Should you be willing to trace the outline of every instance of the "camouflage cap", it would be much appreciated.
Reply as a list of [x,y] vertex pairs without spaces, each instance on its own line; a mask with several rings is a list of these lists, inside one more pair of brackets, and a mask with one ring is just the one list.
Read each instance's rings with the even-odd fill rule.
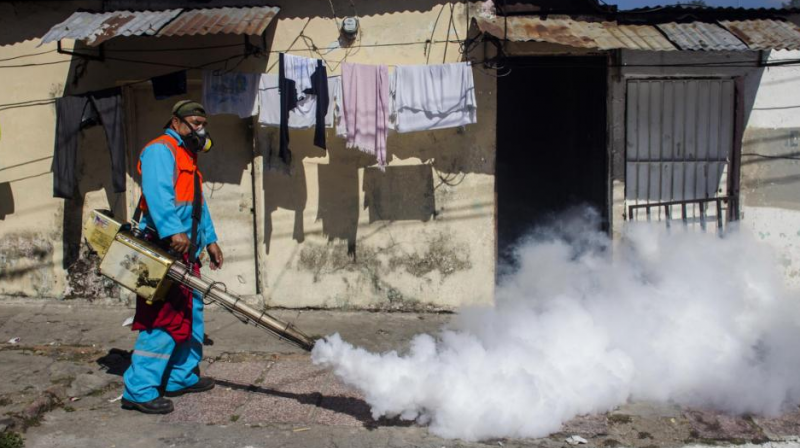
[[181,118],[185,118],[189,117],[194,116],[206,117],[206,113],[204,107],[199,103],[195,101],[191,100],[183,100],[178,102],[173,106],[172,111],[173,115]]

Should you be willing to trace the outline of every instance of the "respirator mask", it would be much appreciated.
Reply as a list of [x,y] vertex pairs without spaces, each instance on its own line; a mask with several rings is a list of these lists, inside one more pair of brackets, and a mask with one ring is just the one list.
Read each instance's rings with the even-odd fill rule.
[[211,137],[204,127],[199,130],[195,130],[193,126],[184,119],[180,118],[183,123],[187,125],[191,133],[185,136],[181,136],[185,147],[194,153],[206,153],[210,151],[213,145]]

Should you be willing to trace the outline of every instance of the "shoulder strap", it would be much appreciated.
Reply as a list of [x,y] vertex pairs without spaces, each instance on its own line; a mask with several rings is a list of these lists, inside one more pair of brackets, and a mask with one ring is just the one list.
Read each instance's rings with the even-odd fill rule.
[[199,243],[198,227],[202,216],[202,195],[200,182],[200,178],[197,173],[197,168],[195,168],[194,175],[194,194],[192,208],[192,223],[190,240],[189,259],[190,266],[194,265],[197,260],[197,254]]
[[136,222],[138,224],[140,221],[142,213],[142,209],[141,205],[143,200],[144,200],[144,197],[143,192],[140,196],[136,206],[132,221]]

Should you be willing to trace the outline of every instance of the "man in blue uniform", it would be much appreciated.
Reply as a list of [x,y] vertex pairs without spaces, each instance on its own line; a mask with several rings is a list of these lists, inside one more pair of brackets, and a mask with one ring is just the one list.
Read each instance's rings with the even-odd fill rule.
[[[175,104],[164,134],[152,141],[141,151],[138,170],[141,175],[143,195],[139,208],[143,215],[139,225],[147,238],[160,241],[175,254],[183,257],[195,274],[200,274],[197,258],[205,247],[209,256],[211,269],[222,268],[223,257],[205,199],[202,193],[202,176],[197,167],[197,155],[211,148],[211,140],[206,131],[207,120],[203,105],[186,99]],[[138,297],[133,329],[139,332],[132,356],[132,364],[124,375],[123,408],[154,414],[165,414],[173,411],[173,401],[160,395],[161,390],[168,397],[209,390],[214,387],[214,379],[198,376],[204,337],[203,304],[201,293],[177,285],[172,288],[164,301],[158,301],[148,305],[143,298]]]

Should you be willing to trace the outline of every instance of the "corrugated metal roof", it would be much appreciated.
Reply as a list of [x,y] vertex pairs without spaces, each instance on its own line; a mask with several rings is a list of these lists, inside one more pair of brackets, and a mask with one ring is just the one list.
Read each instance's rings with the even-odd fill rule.
[[127,36],[154,35],[167,23],[181,13],[181,9],[160,11],[141,11],[137,12],[125,11],[117,11],[101,13],[81,12],[75,12],[63,22],[51,28],[42,39],[42,44],[65,39],[83,40],[89,45],[97,45],[107,40],[120,35]]
[[796,50],[800,49],[800,27],[790,22],[771,20],[752,20],[740,21],[722,21],[719,23],[747,44],[752,50],[764,50],[781,49]]
[[721,13],[725,12],[750,14],[757,13],[795,13],[800,12],[800,8],[772,8],[766,7],[754,8],[726,6],[702,6],[687,4],[679,4],[660,5],[656,5],[644,7],[625,9],[619,10],[624,13],[631,12],[637,13],[660,12],[672,12],[676,11],[683,12],[694,12],[699,11],[706,12]]
[[669,51],[677,49],[655,27],[647,25],[621,25],[615,22],[600,22],[578,21],[565,16],[550,16],[546,18],[535,16],[511,16],[491,18],[476,18],[479,29],[496,37],[513,41],[534,41],[547,42],[581,48],[595,48],[604,50],[615,49],[623,49]]
[[261,35],[279,11],[280,7],[263,7],[254,7],[238,8],[234,7],[208,8],[189,10],[180,15],[177,19],[170,23],[159,32],[157,36],[188,36],[193,35],[220,34]]
[[89,12],[76,12],[63,22],[51,28],[42,39],[42,44],[65,39],[82,40],[93,46],[118,36],[138,36],[142,35],[179,36],[218,34],[260,35],[279,11],[278,7],[260,6],[262,7],[234,7],[191,9],[176,9],[160,11],[117,11],[97,13]]
[[688,50],[697,51],[701,50],[710,51],[738,51],[750,49],[744,43],[725,29],[715,24],[701,22],[679,23],[674,22],[655,25],[666,34],[668,38],[682,50]]

